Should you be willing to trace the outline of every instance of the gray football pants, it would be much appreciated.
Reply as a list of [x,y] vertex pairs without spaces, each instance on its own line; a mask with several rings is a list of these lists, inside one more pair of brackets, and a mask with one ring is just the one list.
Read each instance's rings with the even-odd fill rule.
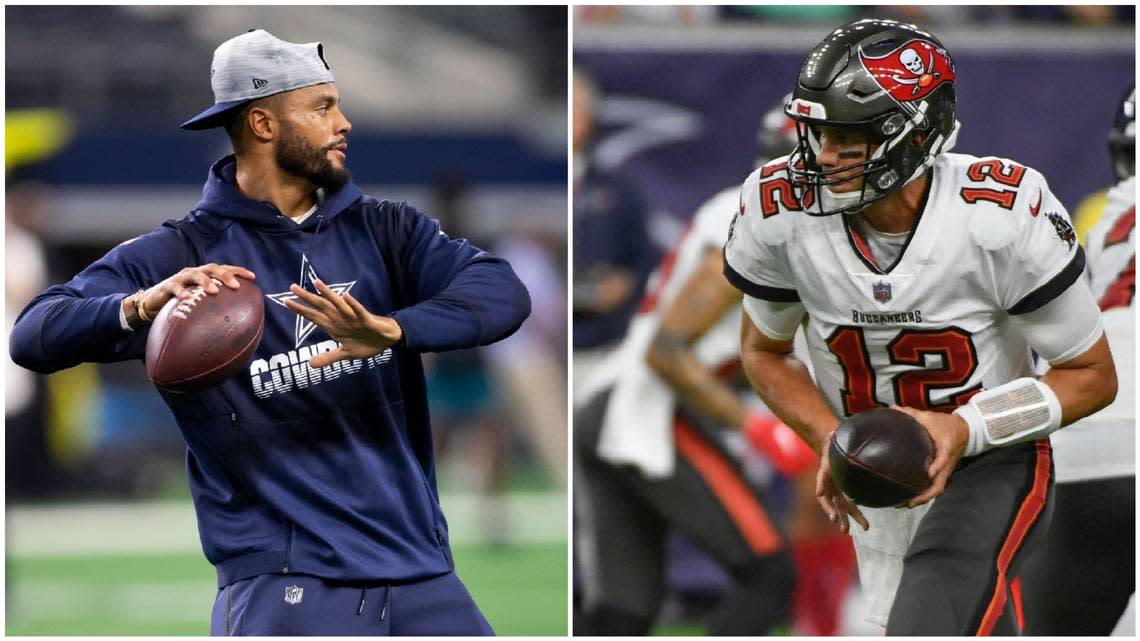
[[[664,479],[647,479],[633,467],[613,465],[596,457],[596,445],[608,394],[602,394],[575,415],[574,493],[578,527],[576,539],[580,559],[585,618],[606,609],[612,616],[594,617],[594,621],[605,621],[577,634],[647,634],[665,593],[665,554],[668,533],[676,528],[715,560],[734,578],[734,587],[724,596],[708,623],[710,634],[766,634],[775,625],[789,619],[795,569],[784,538],[764,507],[759,492],[743,478],[739,464],[723,450],[719,443],[688,421],[679,418],[674,427],[676,458],[674,474]],[[640,623],[608,625],[616,619]]]
[[1017,584],[1019,568],[1033,547],[1040,543],[1050,518],[1053,477],[1051,447],[1047,438],[1031,442],[992,450],[974,458],[963,460],[952,474],[944,494],[937,498],[923,519],[906,554],[900,586],[891,609],[886,630],[888,635],[1012,635],[1021,633]]

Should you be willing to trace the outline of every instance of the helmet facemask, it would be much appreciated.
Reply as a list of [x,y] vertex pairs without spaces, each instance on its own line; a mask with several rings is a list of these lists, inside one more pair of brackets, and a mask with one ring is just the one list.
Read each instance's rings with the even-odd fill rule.
[[[959,124],[954,120],[949,136],[943,136],[933,124],[927,114],[929,103],[921,100],[910,116],[902,109],[890,112],[870,122],[850,123],[821,120],[796,119],[799,144],[789,159],[787,172],[803,211],[809,215],[822,216],[858,212],[871,203],[884,198],[920,176],[939,154],[950,150],[956,141]],[[822,169],[817,159],[821,149],[819,126],[850,130],[866,140],[864,161],[831,169]],[[835,192],[830,187],[860,179],[860,188],[849,192]],[[788,115],[795,117],[789,102]]]

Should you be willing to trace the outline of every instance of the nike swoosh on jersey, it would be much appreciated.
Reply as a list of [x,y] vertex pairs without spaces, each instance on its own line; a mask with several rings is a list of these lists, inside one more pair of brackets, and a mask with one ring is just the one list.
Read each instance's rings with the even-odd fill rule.
[[1030,207],[1030,212],[1033,217],[1037,217],[1042,203],[1043,198],[1043,194],[1041,190],[1039,190],[1039,196],[1036,204]]

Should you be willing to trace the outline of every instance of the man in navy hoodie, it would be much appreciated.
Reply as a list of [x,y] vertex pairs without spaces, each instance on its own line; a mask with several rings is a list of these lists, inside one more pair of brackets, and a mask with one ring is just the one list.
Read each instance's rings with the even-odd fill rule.
[[530,297],[507,263],[441,231],[437,223],[406,204],[380,201],[360,193],[345,168],[349,123],[340,110],[337,89],[319,43],[293,44],[257,29],[232,39],[217,48],[210,75],[217,104],[183,125],[187,130],[225,126],[236,151],[212,166],[199,204],[185,217],[119,246],[65,284],[53,286],[31,301],[18,318],[9,341],[13,361],[45,374],[80,364],[142,358],[150,320],[167,301],[201,285],[211,294],[254,278],[266,296],[265,332],[248,370],[211,390],[190,394],[161,391],[188,445],[187,470],[205,556],[217,567],[218,587],[210,634],[478,635],[493,632],[454,571],[446,522],[439,506],[420,353],[495,343],[513,333],[530,313]]

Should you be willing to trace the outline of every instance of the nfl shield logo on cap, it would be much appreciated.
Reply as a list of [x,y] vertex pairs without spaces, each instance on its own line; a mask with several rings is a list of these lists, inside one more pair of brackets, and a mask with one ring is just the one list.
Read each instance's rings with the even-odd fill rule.
[[881,303],[888,302],[892,296],[890,282],[879,281],[874,283],[873,284],[873,295],[875,300]]

